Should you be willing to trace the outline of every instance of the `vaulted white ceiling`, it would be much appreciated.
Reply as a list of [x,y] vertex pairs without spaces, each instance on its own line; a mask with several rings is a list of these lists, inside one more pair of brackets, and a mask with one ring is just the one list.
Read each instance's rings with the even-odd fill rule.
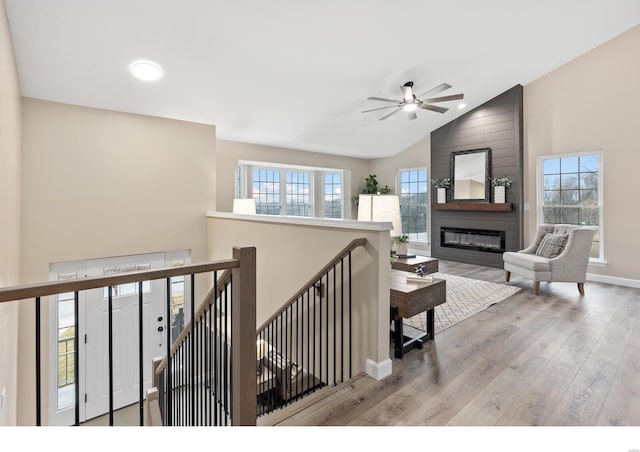
[[[438,104],[452,108],[445,114],[422,110],[412,122],[403,111],[384,121],[378,121],[389,109],[364,114],[360,111],[385,105],[367,99],[370,95],[401,100],[400,85],[413,80],[417,94],[445,82],[454,86],[440,95],[464,93],[467,111],[519,83],[524,85],[640,23],[640,0],[459,0],[455,1],[411,0],[380,1],[368,0],[98,0],[5,0],[15,49],[22,95],[85,106],[215,124],[218,138],[366,158],[391,156],[428,137],[430,132],[461,114],[456,101]],[[141,57],[161,63],[165,73],[160,81],[146,84],[131,77],[128,64]]]

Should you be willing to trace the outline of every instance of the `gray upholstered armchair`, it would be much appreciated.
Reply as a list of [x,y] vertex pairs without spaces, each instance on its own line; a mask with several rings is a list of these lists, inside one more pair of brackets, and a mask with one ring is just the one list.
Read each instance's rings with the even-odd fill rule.
[[552,225],[544,224],[539,226],[534,240],[526,249],[516,252],[505,252],[503,256],[506,282],[508,282],[512,272],[534,281],[534,295],[539,293],[540,281],[553,282],[577,282],[579,293],[584,296],[584,286],[594,233],[592,229],[574,225],[560,224]]

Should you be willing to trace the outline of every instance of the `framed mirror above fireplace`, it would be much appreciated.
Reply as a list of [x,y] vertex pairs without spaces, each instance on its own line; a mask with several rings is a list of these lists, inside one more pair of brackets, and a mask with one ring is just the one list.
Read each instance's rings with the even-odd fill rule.
[[453,193],[452,202],[490,202],[490,185],[489,181],[491,176],[491,149],[488,148],[460,151],[451,152],[451,176]]

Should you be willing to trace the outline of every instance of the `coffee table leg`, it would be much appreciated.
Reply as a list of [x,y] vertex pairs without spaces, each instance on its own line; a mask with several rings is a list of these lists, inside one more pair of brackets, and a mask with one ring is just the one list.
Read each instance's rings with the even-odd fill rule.
[[428,340],[432,340],[434,339],[435,331],[435,323],[434,308],[427,310],[427,338]]

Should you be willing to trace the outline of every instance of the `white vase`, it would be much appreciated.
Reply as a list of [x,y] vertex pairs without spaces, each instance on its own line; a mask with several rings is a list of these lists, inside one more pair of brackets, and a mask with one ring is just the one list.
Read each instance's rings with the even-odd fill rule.
[[440,203],[446,203],[446,188],[437,188],[437,202]]
[[505,203],[505,187],[503,186],[495,186],[494,189],[494,203]]
[[408,244],[407,242],[403,242],[401,243],[397,243],[396,252],[396,254],[400,256],[404,256],[408,254]]

